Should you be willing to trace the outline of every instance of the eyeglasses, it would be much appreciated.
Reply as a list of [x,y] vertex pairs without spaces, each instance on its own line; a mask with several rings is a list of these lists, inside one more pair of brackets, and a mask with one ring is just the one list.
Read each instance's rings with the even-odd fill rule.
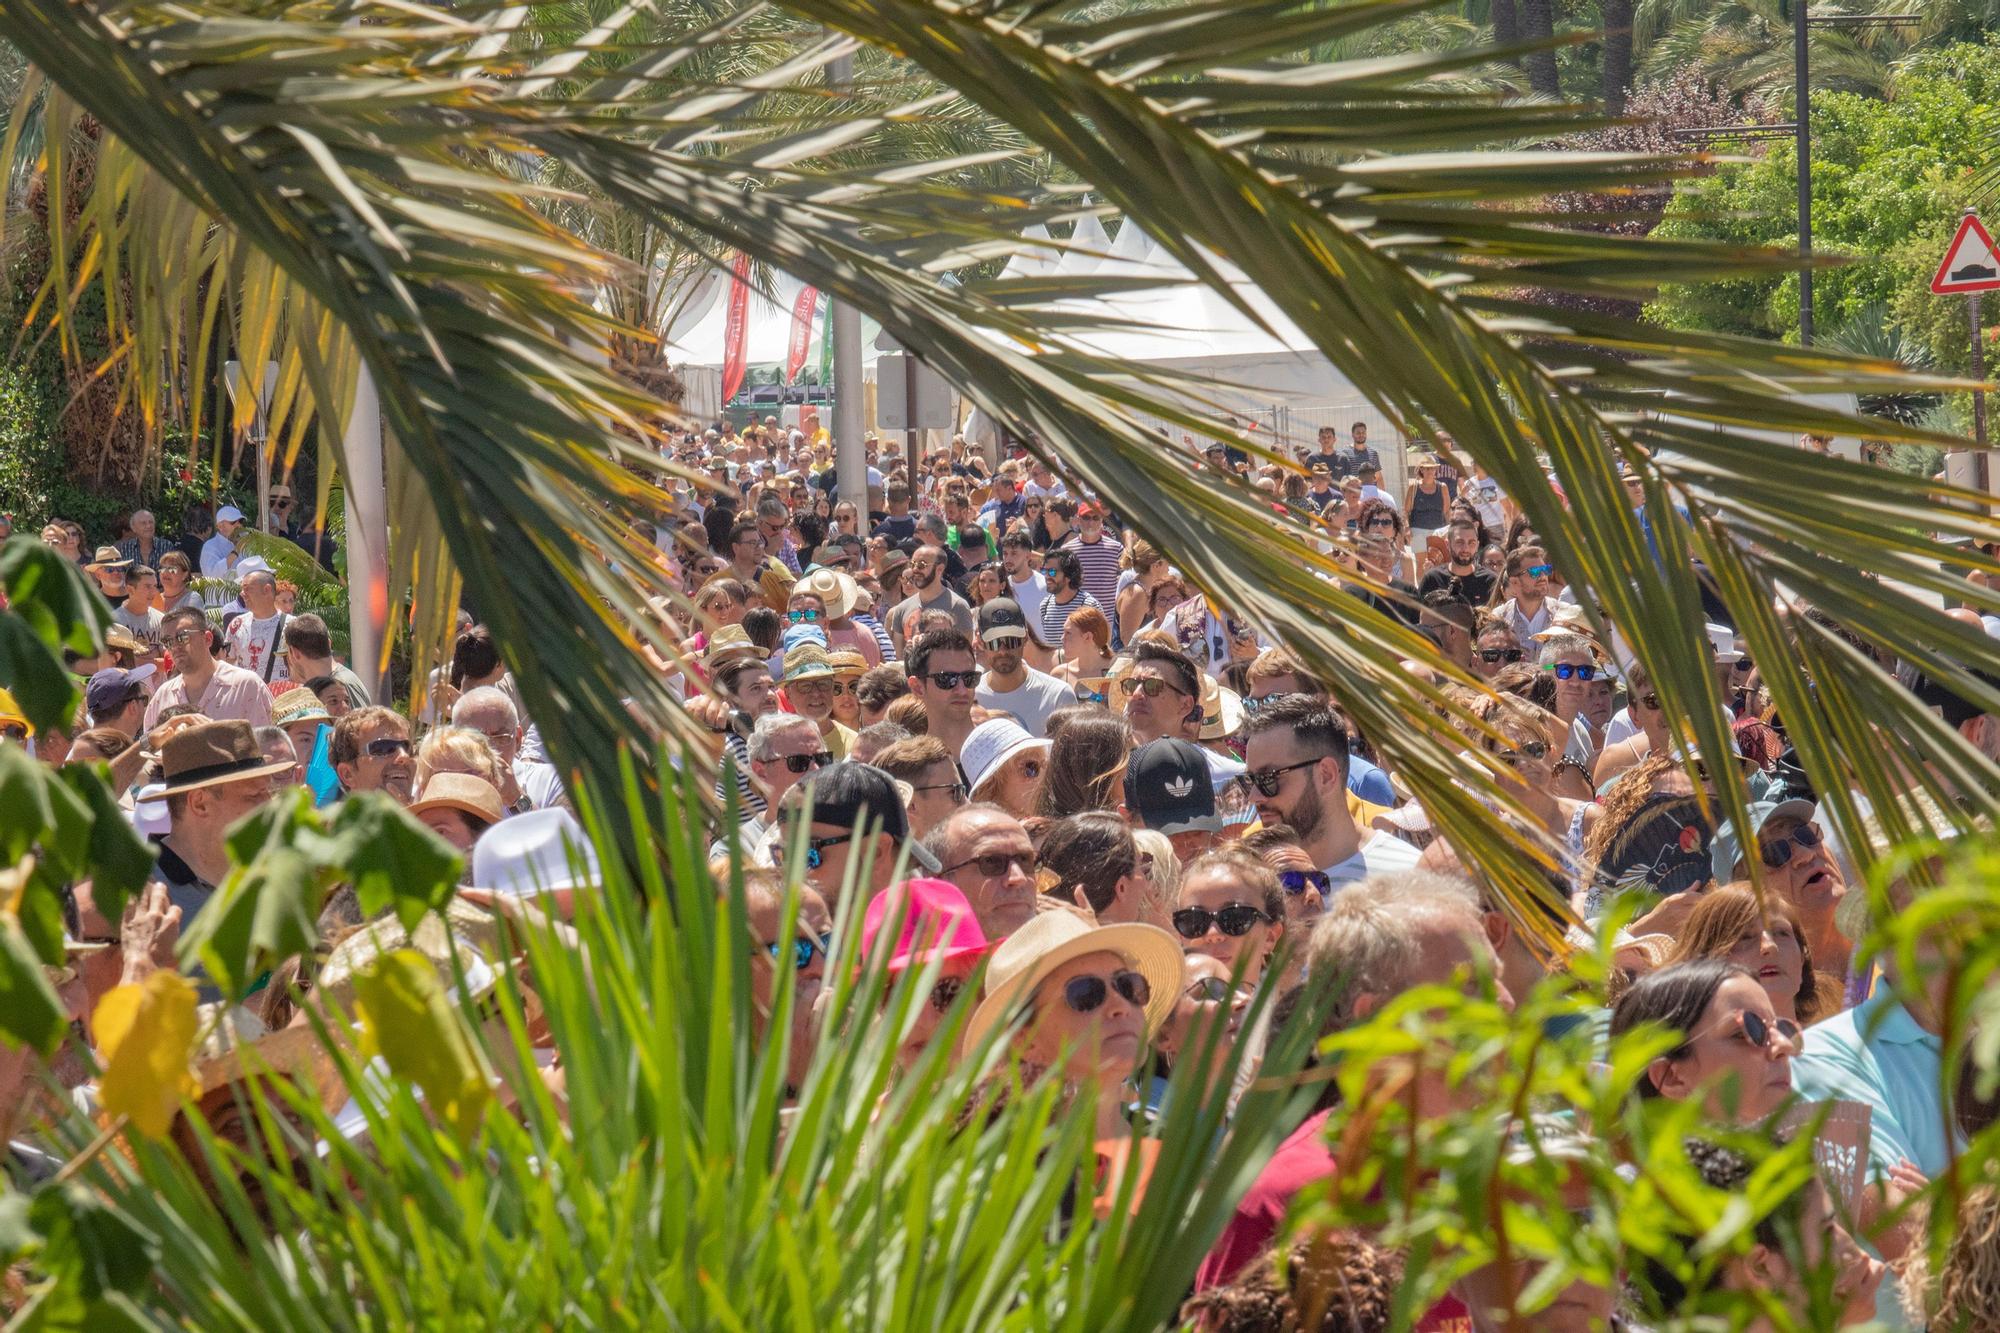
[[926,673],[924,678],[939,689],[948,690],[958,688],[976,688],[983,674],[979,668],[969,670],[933,672]]
[[1789,864],[1794,857],[1795,848],[1809,851],[1820,846],[1824,840],[1823,835],[1812,824],[1801,824],[1787,836],[1765,843],[1760,843],[1760,856],[1766,868],[1779,869]]
[[1032,875],[1034,868],[1034,852],[1023,853],[1001,852],[974,857],[946,868],[940,872],[940,876],[948,879],[956,871],[969,866],[975,867],[983,877],[992,878],[1005,874],[1010,867],[1018,866],[1025,875]]
[[1297,896],[1310,887],[1317,890],[1324,900],[1331,892],[1331,878],[1322,871],[1313,870],[1304,871],[1292,870],[1279,872],[1279,881],[1286,894]]
[[1481,660],[1489,664],[1505,662],[1510,664],[1521,662],[1525,651],[1516,647],[1511,649],[1480,649],[1477,654]]
[[1133,1006],[1143,1007],[1150,1002],[1150,985],[1142,974],[1131,970],[1121,970],[1110,977],[1082,976],[1070,979],[1063,987],[1063,998],[1068,1007],[1079,1014],[1090,1013],[1101,1007],[1113,990]]
[[1081,702],[1101,704],[1108,702],[1106,693],[1091,690],[1087,687],[1079,686],[1075,691],[1075,698]]
[[1366,530],[1372,531],[1377,530],[1384,530],[1393,531],[1396,527],[1395,519],[1381,517],[1369,521],[1365,526]]
[[1270,923],[1273,919],[1258,907],[1243,903],[1231,903],[1212,911],[1206,908],[1187,908],[1176,910],[1172,915],[1173,924],[1180,935],[1187,940],[1200,939],[1209,933],[1212,927],[1227,937],[1242,937],[1260,925]]
[[1321,757],[1315,757],[1306,760],[1272,768],[1248,771],[1243,775],[1258,792],[1267,797],[1274,797],[1278,793],[1283,775],[1291,771],[1309,767],[1318,763]]
[[965,785],[961,782],[955,781],[947,784],[932,784],[913,786],[912,791],[919,792],[942,790],[950,792],[955,802],[962,802],[966,800],[968,795]]
[[827,849],[852,842],[853,833],[847,833],[828,837],[809,837],[806,846],[805,866],[809,869],[817,869],[824,863],[823,852]]
[[795,624],[817,622],[820,617],[820,612],[811,608],[790,610],[786,613],[788,621]]
[[413,752],[412,744],[407,738],[397,737],[379,737],[369,741],[364,748],[364,752],[371,758],[386,758],[399,753],[407,755]]
[[1554,573],[1554,566],[1549,563],[1526,568],[1525,573],[1532,578],[1545,578]]
[[803,774],[809,771],[829,765],[833,762],[833,755],[827,751],[813,753],[787,755],[783,758],[787,771],[793,774]]
[[1187,695],[1187,691],[1183,690],[1159,677],[1126,677],[1119,682],[1120,691],[1128,697],[1142,691],[1148,699],[1158,698],[1163,691],[1170,690],[1177,694]]
[[[810,966],[815,952],[830,959],[832,934],[828,933],[815,937],[801,935],[792,940],[793,964],[795,971],[803,971]],[[764,946],[774,961],[780,957],[781,942],[769,941]]]
[[1544,669],[1554,673],[1559,680],[1567,680],[1574,679],[1586,682],[1594,680],[1599,673],[1599,668],[1590,664],[1557,663]]
[[1731,664],[1731,671],[1737,674],[1747,674],[1754,669],[1754,662],[1750,656],[1746,655]]
[[1201,1003],[1223,1003],[1232,1001],[1242,993],[1227,981],[1218,977],[1204,977],[1191,984],[1185,993],[1187,997]]
[[1650,711],[1658,711],[1661,707],[1661,698],[1656,692],[1649,692],[1638,697],[1637,702],[1644,708]]

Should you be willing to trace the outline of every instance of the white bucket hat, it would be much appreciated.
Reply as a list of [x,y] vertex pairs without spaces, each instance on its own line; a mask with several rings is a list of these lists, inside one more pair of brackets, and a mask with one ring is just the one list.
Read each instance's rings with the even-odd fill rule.
[[1016,721],[1009,717],[992,719],[974,728],[962,745],[960,761],[967,778],[969,796],[975,798],[981,786],[1015,755],[1031,749],[1048,752],[1051,742],[1033,737]]
[[595,851],[577,820],[565,810],[553,807],[519,814],[501,821],[486,832],[474,846],[473,886],[512,896],[532,896],[564,890],[597,888],[601,879]]

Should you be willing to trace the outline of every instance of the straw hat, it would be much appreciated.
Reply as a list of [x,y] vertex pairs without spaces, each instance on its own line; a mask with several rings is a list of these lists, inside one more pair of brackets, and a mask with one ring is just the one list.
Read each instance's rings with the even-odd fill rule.
[[453,809],[481,821],[488,827],[499,824],[506,815],[498,793],[491,783],[476,775],[453,772],[439,772],[431,776],[416,801],[407,808],[413,817],[434,809]]
[[704,656],[704,664],[711,673],[738,659],[764,660],[767,656],[750,638],[740,625],[723,625],[710,632]]
[[314,992],[344,1012],[353,1011],[355,978],[385,955],[403,949],[413,950],[432,963],[447,991],[457,986],[462,972],[468,999],[479,1000],[498,983],[497,962],[506,958],[507,949],[498,915],[453,897],[446,905],[442,922],[436,914],[426,914],[414,930],[407,930],[392,914],[364,923],[334,946],[314,982]]
[[165,781],[157,796],[164,797],[214,785],[288,771],[295,767],[294,760],[267,761],[256,741],[252,725],[239,719],[197,723],[186,727],[169,737],[162,746],[160,758]]
[[863,674],[869,669],[866,659],[857,649],[841,649],[828,653],[828,660],[836,675]]
[[834,669],[826,650],[815,644],[807,643],[791,649],[784,654],[782,682],[788,684],[809,679],[834,676]]
[[196,1030],[209,1030],[209,1035],[195,1053],[194,1075],[198,1084],[197,1100],[225,1087],[257,1077],[284,1076],[298,1080],[329,1114],[346,1101],[348,1095],[332,1054],[311,1026],[290,1027],[270,1032],[251,1010],[219,1003],[199,1007]]
[[838,569],[821,566],[808,574],[793,587],[792,594],[806,593],[820,598],[828,620],[840,620],[851,614],[859,595],[859,586],[851,576]]
[[1040,982],[1071,960],[1100,951],[1116,954],[1147,980],[1151,993],[1146,1009],[1146,1033],[1151,1039],[1179,999],[1184,975],[1183,952],[1177,940],[1160,928],[1136,922],[1093,926],[1074,913],[1057,911],[1040,913],[994,949],[988,966],[985,996],[970,1018],[964,1040],[967,1049],[975,1047],[991,1029],[1006,1022]]
[[285,691],[274,698],[272,704],[273,724],[282,728],[305,721],[333,721],[331,715],[317,696],[301,685]]
[[92,562],[85,567],[90,570],[109,569],[125,570],[134,563],[130,559],[124,558],[115,546],[105,545],[96,548]]
[[969,733],[961,748],[960,763],[966,775],[970,798],[977,799],[980,788],[1016,755],[1033,749],[1045,754],[1051,749],[1051,741],[1033,736],[1012,717],[1000,717],[981,723]]
[[1203,691],[1202,698],[1203,721],[1197,738],[1203,741],[1219,740],[1236,734],[1243,726],[1245,714],[1240,694],[1222,685],[1212,676],[1204,672],[1202,676]]

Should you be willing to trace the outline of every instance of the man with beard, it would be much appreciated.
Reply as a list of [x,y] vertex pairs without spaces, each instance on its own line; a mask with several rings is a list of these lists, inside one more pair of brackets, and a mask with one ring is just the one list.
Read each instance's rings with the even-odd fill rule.
[[163,710],[190,704],[208,718],[242,720],[253,727],[271,724],[271,692],[257,675],[214,657],[210,625],[202,610],[184,607],[163,618],[161,627],[162,643],[172,654],[179,671],[156,690],[147,711],[143,730],[150,731],[160,723]]
[[943,611],[949,613],[962,633],[971,634],[975,624],[970,604],[945,583],[946,553],[941,546],[925,545],[912,554],[905,570],[903,586],[910,594],[890,612],[888,626],[899,653],[906,655],[913,650],[910,643],[916,636],[911,629],[924,611]]
[[1608,672],[1599,661],[1590,640],[1580,635],[1562,633],[1544,641],[1540,654],[1540,667],[1556,677],[1554,712],[1569,734],[1563,757],[1584,766],[1587,773],[1601,748],[1604,728],[1611,718],[1612,689]]
[[1497,576],[1479,563],[1480,537],[1479,526],[1466,516],[1452,518],[1447,527],[1447,561],[1426,572],[1418,586],[1419,594],[1426,596],[1438,590],[1449,590],[1475,608],[1483,608],[1490,604]]
[[1348,756],[1345,728],[1326,700],[1304,695],[1293,695],[1280,698],[1247,718],[1247,775],[1262,822],[1288,824],[1312,862],[1326,874],[1332,889],[1378,874],[1392,874],[1416,868],[1418,850],[1384,832],[1359,830],[1349,812],[1346,799]]
[[984,673],[975,693],[979,707],[1012,715],[1035,738],[1045,738],[1048,718],[1057,710],[1074,702],[1074,693],[1059,680],[1025,665],[1023,651],[1028,631],[1026,618],[1018,604],[1008,597],[991,599],[980,608],[978,654]]
[[1080,559],[1073,551],[1058,549],[1045,553],[1041,569],[1045,592],[1040,608],[1041,638],[1044,643],[1059,644],[1070,613],[1085,607],[1095,607],[1106,614],[1107,620],[1115,620],[1115,612],[1107,610],[1082,588],[1083,568]]

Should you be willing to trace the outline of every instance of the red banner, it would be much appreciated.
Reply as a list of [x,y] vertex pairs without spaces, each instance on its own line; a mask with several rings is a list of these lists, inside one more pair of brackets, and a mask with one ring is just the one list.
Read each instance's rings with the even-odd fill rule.
[[734,266],[728,300],[725,328],[725,344],[720,396],[725,404],[734,397],[741,387],[746,371],[747,306],[750,293],[746,280],[749,266],[748,254],[739,254]]
[[803,369],[807,356],[814,324],[818,295],[816,288],[807,285],[800,292],[793,307],[785,375],[787,384],[795,383]]

